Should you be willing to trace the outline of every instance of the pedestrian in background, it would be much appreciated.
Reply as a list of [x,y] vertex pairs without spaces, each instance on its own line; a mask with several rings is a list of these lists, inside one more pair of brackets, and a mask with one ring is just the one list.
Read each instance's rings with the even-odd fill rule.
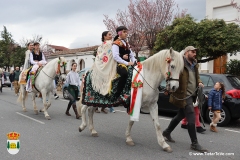
[[11,85],[11,91],[13,89],[14,81],[14,70],[11,69],[9,76],[9,78]]
[[213,89],[209,92],[208,99],[208,106],[209,110],[210,110],[214,113],[213,116],[212,122],[210,124],[210,130],[213,132],[218,132],[218,130],[216,128],[217,124],[221,118],[221,115],[220,115],[222,107],[223,100],[225,97],[225,88],[224,84],[220,82],[216,82],[216,83]]
[[18,96],[19,91],[20,87],[19,82],[18,84],[20,73],[19,67],[16,67],[15,71],[14,72],[14,83],[15,95]]
[[[195,115],[195,122],[196,130],[198,133],[202,133],[203,132],[207,130],[203,128],[202,127],[199,119],[200,115],[200,111],[198,107],[198,97],[195,103],[193,103]],[[186,118],[186,117],[182,120],[181,124],[181,128],[186,129],[187,129],[187,126],[188,122]]]
[[71,116],[71,113],[70,115],[69,111],[71,107],[72,106],[76,116],[76,119],[79,119],[81,117],[78,113],[76,105],[76,101],[80,100],[79,99],[78,97],[79,93],[79,88],[77,88],[81,85],[80,83],[80,79],[79,75],[76,71],[77,65],[78,64],[74,62],[71,67],[71,71],[67,74],[66,83],[69,84],[68,87],[69,97],[70,99],[68,104],[67,109],[65,113],[67,116]]

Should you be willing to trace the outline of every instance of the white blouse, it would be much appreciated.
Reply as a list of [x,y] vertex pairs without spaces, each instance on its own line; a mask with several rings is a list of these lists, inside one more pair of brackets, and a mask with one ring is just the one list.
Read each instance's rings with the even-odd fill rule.
[[66,83],[70,84],[71,85],[80,86],[80,82],[81,84],[80,79],[80,78],[78,73],[73,71],[70,71],[67,75],[66,79]]

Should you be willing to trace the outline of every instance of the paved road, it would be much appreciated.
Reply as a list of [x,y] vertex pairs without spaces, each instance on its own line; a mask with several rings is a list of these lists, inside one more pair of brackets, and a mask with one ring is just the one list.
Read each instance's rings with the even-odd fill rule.
[[[240,121],[236,122],[228,127],[219,128],[219,133],[213,133],[207,130],[205,134],[198,134],[199,142],[210,151],[213,155],[193,155],[200,154],[189,149],[190,141],[187,130],[181,129],[179,124],[172,134],[177,143],[169,143],[173,150],[172,154],[163,151],[157,142],[154,128],[151,119],[149,115],[141,114],[140,121],[135,123],[132,130],[132,136],[136,145],[132,147],[125,145],[125,130],[129,119],[123,107],[115,108],[118,112],[107,114],[100,113],[94,114],[95,128],[99,134],[99,137],[91,137],[88,128],[81,133],[78,132],[78,127],[82,120],[76,120],[74,116],[69,117],[64,115],[67,102],[61,98],[58,100],[53,100],[52,106],[49,109],[49,114],[53,120],[46,120],[42,113],[36,115],[34,114],[30,96],[26,103],[28,112],[23,112],[20,104],[15,103],[17,98],[9,88],[3,88],[3,93],[0,93],[0,160],[12,160],[16,159],[27,160],[53,160],[62,160],[73,160],[77,159],[84,160],[125,160],[129,159],[140,160],[154,160],[158,159],[162,160],[189,159],[217,159],[240,159]],[[6,134],[11,131],[15,131],[20,133],[20,150],[18,154],[14,155],[10,155],[7,151],[6,143],[7,139]],[[165,129],[169,123],[173,115],[160,114],[159,118],[162,129]],[[37,98],[37,106],[41,106],[40,100]],[[229,153],[235,155],[219,155]],[[71,109],[71,114],[74,114]],[[210,127],[207,124],[207,129]]]

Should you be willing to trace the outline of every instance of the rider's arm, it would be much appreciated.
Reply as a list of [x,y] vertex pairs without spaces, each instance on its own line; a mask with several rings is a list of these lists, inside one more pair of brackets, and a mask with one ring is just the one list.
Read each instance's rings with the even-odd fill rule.
[[42,54],[42,58],[41,62],[44,66],[47,62],[43,53]]
[[33,59],[33,55],[34,54],[30,53],[30,63],[33,65],[38,64],[38,62],[35,62]]
[[24,65],[24,69],[27,69],[29,66],[28,62],[29,64],[29,57],[31,53],[28,49],[25,53],[25,60]]
[[133,53],[131,49],[129,50],[131,51],[129,55],[130,56],[130,60],[134,63],[136,60]]
[[119,55],[119,46],[118,46],[114,44],[113,44],[112,48],[112,52],[114,60],[121,64],[129,65],[128,64],[128,62],[122,59]]

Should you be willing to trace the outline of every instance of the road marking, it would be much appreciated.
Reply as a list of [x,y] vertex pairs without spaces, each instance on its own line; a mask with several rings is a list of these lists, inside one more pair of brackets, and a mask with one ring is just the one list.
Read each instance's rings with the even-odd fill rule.
[[158,119],[166,120],[170,121],[171,119],[164,118],[160,118]]
[[116,110],[114,111],[126,113],[126,111]]
[[228,129],[224,129],[227,131],[233,132],[240,133],[240,131],[230,130]]
[[25,115],[18,112],[15,112],[18,114],[25,117],[37,122],[42,124],[46,124],[45,123],[31,117]]

